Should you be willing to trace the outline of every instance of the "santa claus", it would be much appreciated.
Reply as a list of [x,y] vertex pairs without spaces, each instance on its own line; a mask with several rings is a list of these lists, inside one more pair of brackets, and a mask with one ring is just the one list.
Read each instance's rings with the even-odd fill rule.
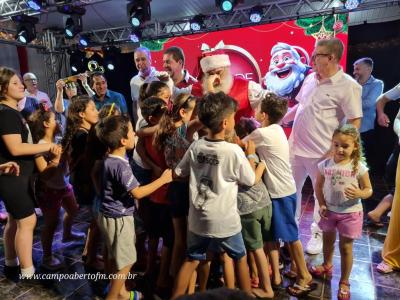
[[213,92],[213,93],[221,91],[227,94],[233,98],[238,102],[238,109],[235,116],[235,121],[238,122],[241,117],[250,117],[254,116],[254,110],[258,105],[261,100],[268,91],[263,89],[261,85],[253,81],[246,80],[242,78],[233,76],[230,71],[231,62],[228,55],[221,48],[224,46],[220,44],[216,47],[219,49],[212,49],[203,53],[200,63],[202,74],[202,80],[192,86],[191,93],[196,96],[200,97],[209,92]]

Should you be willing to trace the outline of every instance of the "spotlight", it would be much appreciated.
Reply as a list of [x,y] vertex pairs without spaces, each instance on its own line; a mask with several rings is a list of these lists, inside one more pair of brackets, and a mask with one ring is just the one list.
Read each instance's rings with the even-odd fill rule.
[[35,24],[38,23],[38,18],[33,17],[25,15],[20,15],[12,17],[12,19],[16,24],[17,29],[17,33],[15,37],[16,40],[24,44],[28,44],[29,43],[36,38],[36,31]]
[[130,23],[132,27],[136,28],[140,26],[145,22],[150,20],[151,18],[151,12],[150,1],[152,0],[134,0],[127,4],[127,10],[129,17],[129,23]]
[[74,14],[67,18],[65,25],[64,32],[65,36],[67,39],[71,39],[75,37],[78,33],[82,31],[82,20],[80,15],[78,15]]
[[27,6],[31,9],[36,11],[40,11],[42,8],[46,3],[45,1],[39,0],[30,0],[26,2]]
[[263,10],[262,6],[255,6],[250,10],[249,19],[251,22],[255,23],[259,23],[261,21],[263,13]]
[[85,64],[85,53],[81,51],[77,50],[70,50],[67,52],[70,56],[70,66],[72,73],[72,74],[76,74],[81,73],[86,71]]
[[236,0],[216,0],[216,6],[219,6],[222,11],[225,12],[231,12],[233,9],[238,3],[238,1]]
[[117,48],[113,46],[107,46],[109,47],[105,47],[102,49],[104,56],[104,66],[110,71],[114,71],[116,67],[117,59],[117,58],[120,53],[120,49]]
[[129,38],[132,42],[137,43],[139,43],[142,37],[142,32],[138,29],[134,30],[133,30],[129,36]]
[[89,39],[88,37],[84,35],[80,35],[79,38],[79,44],[84,47],[87,47],[89,43]]
[[352,10],[357,8],[361,2],[361,0],[346,0],[345,4],[345,8],[349,10]]
[[202,15],[196,15],[190,22],[190,26],[191,30],[196,31],[198,31],[204,28],[204,16]]

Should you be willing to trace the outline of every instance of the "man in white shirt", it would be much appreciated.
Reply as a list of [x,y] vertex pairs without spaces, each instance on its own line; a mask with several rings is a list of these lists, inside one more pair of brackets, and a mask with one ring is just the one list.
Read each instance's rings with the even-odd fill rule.
[[130,82],[132,103],[132,110],[133,124],[136,124],[136,129],[138,129],[137,126],[143,118],[140,109],[138,99],[139,101],[139,94],[141,86],[146,82],[150,82],[154,80],[159,80],[156,76],[157,71],[151,65],[151,57],[150,50],[145,47],[138,47],[134,53],[134,60],[136,67],[139,73],[133,77]]
[[384,113],[384,109],[387,102],[392,101],[399,99],[400,99],[400,83],[393,88],[380,96],[377,100],[376,107],[378,118],[378,124],[383,127],[389,127],[389,123],[390,123],[388,116]]
[[[296,98],[299,103],[286,115],[284,121],[288,122],[294,118],[293,130],[290,138],[291,146],[291,163],[297,191],[297,204],[296,217],[299,222],[301,207],[301,193],[306,177],[310,176],[313,186],[315,185],[318,169],[317,165],[330,149],[332,136],[335,129],[345,122],[350,123],[359,128],[362,115],[362,103],[361,99],[362,87],[350,76],[344,73],[339,63],[343,53],[344,45],[339,39],[334,38],[329,40],[318,40],[312,56],[314,73],[310,74],[305,80]],[[306,248],[306,252],[310,254],[319,254],[322,250],[322,235],[318,223],[320,219],[318,203],[315,199],[314,212],[314,222],[311,226],[312,236]]]
[[[39,91],[38,86],[38,82],[37,78],[35,74],[28,72],[30,73],[25,73],[23,76],[23,81],[26,88],[25,92],[25,96],[27,97],[31,97],[37,99],[39,103],[45,103],[48,107],[52,107],[52,104],[49,97],[45,92]],[[24,99],[20,101],[22,106],[24,102],[25,103]],[[21,111],[25,107],[19,107]]]

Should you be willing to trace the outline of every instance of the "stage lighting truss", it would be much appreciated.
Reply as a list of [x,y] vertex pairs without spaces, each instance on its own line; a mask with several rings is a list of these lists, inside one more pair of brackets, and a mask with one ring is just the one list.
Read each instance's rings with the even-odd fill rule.
[[18,15],[20,16],[15,16],[11,19],[16,23],[17,31],[15,37],[16,40],[21,43],[26,44],[30,43],[32,41],[36,38],[36,30],[35,26],[38,22],[38,18],[33,17],[25,15]]
[[350,10],[354,10],[355,9],[360,5],[361,1],[362,0],[346,0],[344,4],[346,9]]
[[204,16],[202,15],[198,15],[194,17],[193,17],[190,22],[190,26],[191,30],[196,31],[198,31],[204,28]]
[[135,0],[127,4],[127,9],[129,17],[129,21],[130,25],[134,28],[137,28],[143,25],[144,22],[151,20],[151,12],[150,1],[152,0]]

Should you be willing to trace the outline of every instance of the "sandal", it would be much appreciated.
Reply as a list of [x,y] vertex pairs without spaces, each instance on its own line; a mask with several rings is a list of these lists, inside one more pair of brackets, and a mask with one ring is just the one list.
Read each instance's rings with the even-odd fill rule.
[[310,274],[316,277],[322,278],[326,277],[327,279],[332,278],[333,269],[333,265],[332,265],[329,267],[328,267],[324,264],[316,266],[311,266],[309,269]]
[[290,270],[288,271],[283,273],[283,276],[292,280],[297,278],[297,272]]
[[[340,281],[339,283],[339,287],[337,297],[340,300],[350,300],[351,293],[350,292],[350,285],[348,281]],[[341,287],[343,286],[347,287],[345,288]]]
[[378,264],[376,268],[379,273],[386,274],[392,273],[394,270],[391,266],[383,261],[382,262]]
[[279,284],[276,284],[274,283],[272,277],[271,280],[271,286],[273,290],[280,289],[278,288],[283,288],[283,278],[281,275],[280,278],[281,280]]
[[138,291],[130,291],[130,293],[129,300],[139,300],[143,299],[143,295]]
[[304,286],[298,285],[300,284],[295,283],[292,285],[287,287],[287,293],[292,296],[295,297],[299,298],[307,296],[310,292],[314,291],[317,287],[317,283],[316,283],[311,280],[309,283]]

